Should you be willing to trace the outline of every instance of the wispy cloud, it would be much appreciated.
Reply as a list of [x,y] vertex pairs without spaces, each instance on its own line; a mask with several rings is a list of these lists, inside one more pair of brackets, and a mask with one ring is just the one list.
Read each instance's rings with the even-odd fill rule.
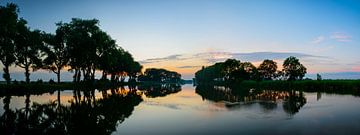
[[352,41],[352,36],[348,35],[347,33],[339,32],[335,32],[331,34],[330,38],[333,39],[334,39],[339,42],[348,42]]
[[316,44],[318,44],[324,41],[325,40],[325,36],[319,36],[317,37],[311,41],[311,43]]
[[357,66],[352,67],[352,70],[356,72],[360,72],[360,66],[359,65]]
[[328,58],[324,56],[317,56],[303,53],[289,52],[254,52],[252,53],[233,53],[233,57],[237,59],[248,61],[261,61],[265,59],[270,59],[274,60],[285,59],[290,56],[294,56],[300,58]]
[[170,61],[179,60],[183,60],[187,58],[182,58],[183,55],[177,54],[174,55],[171,55],[166,57],[158,58],[154,58],[148,59],[141,61],[140,62],[140,63],[145,64],[150,63],[154,63],[164,61]]
[[222,62],[229,58],[233,59],[237,59],[243,62],[252,62],[256,66],[260,63],[265,59],[270,59],[276,61],[279,65],[277,66],[281,67],[282,61],[291,56],[294,56],[300,59],[308,68],[310,72],[315,72],[324,71],[324,68],[329,70],[325,71],[331,71],[336,70],[339,65],[333,58],[325,56],[321,56],[303,53],[295,52],[253,52],[249,53],[235,52],[214,51],[210,52],[206,52],[190,54],[181,54],[173,55],[165,57],[143,60],[142,63],[145,68],[152,67],[158,67],[176,71],[182,74],[184,78],[192,78],[195,72],[203,66],[208,66],[213,64],[217,62]]
[[[290,56],[294,56],[300,58],[326,58],[328,57],[321,56],[317,56],[308,54],[292,52],[254,52],[250,53],[226,52],[206,52],[202,53],[198,53],[189,55],[181,54],[173,55],[165,57],[159,58],[147,59],[140,62],[143,64],[154,63],[168,61],[176,60],[177,61],[193,59],[204,61],[208,64],[214,64],[212,63],[223,61],[230,58],[238,59],[242,61],[251,61],[249,62],[261,61],[265,59],[274,59],[272,60],[284,59]],[[193,66],[185,65],[183,66],[179,66],[176,68],[191,68],[200,67],[198,66]]]
[[189,68],[197,68],[202,66],[179,66],[175,68],[180,68],[184,69]]

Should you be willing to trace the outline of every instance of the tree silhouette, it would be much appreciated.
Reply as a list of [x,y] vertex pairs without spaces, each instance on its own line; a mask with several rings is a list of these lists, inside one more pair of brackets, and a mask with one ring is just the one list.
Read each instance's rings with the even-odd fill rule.
[[143,67],[139,62],[132,62],[131,66],[130,67],[128,72],[129,78],[129,82],[136,82],[136,78],[143,73],[141,71]]
[[306,68],[298,61],[300,60],[295,57],[291,56],[284,61],[283,66],[284,76],[289,80],[301,80],[304,76],[306,73]]
[[271,79],[276,77],[277,65],[277,63],[275,61],[266,59],[267,60],[265,60],[259,65],[258,70],[259,73],[261,78],[267,80],[273,80]]
[[165,83],[179,83],[181,80],[181,75],[179,73],[171,71],[166,70],[166,69],[149,68],[145,70],[144,75],[139,76],[139,81],[151,81]]
[[315,75],[317,76],[317,80],[320,81],[322,80],[322,76],[318,73]]
[[224,75],[224,77],[223,77],[225,81],[233,80],[236,79],[231,77],[233,77],[232,72],[239,70],[240,70],[241,66],[241,62],[239,60],[233,59],[227,59],[224,63],[223,62],[221,67],[223,68],[221,70]]
[[69,59],[69,53],[68,48],[66,42],[66,37],[67,31],[66,33],[66,28],[62,27],[60,23],[59,26],[56,31],[56,35],[48,34],[44,34],[45,48],[47,56],[44,60],[44,66],[43,68],[51,71],[57,75],[57,82],[60,83],[60,77],[61,71],[64,67],[68,65]]
[[224,62],[219,62],[207,67],[204,67],[200,70],[195,73],[195,78],[197,83],[218,82],[228,82],[233,83],[238,82],[244,80],[259,80],[259,74],[257,69],[252,63],[248,62],[240,62],[239,60],[233,59],[228,59]]
[[6,80],[7,84],[10,84],[11,79],[9,71],[9,67],[14,63],[16,59],[14,55],[15,51],[15,43],[14,45],[15,36],[17,32],[16,26],[19,20],[18,17],[18,6],[12,3],[10,3],[5,6],[0,6],[0,59],[3,65],[4,65],[3,72],[4,70],[3,78]]
[[99,21],[95,19],[87,20],[79,19],[74,17],[70,23],[61,23],[57,26],[64,27],[68,33],[66,38],[67,38],[66,42],[68,46],[70,59],[70,65],[72,70],[75,70],[75,74],[74,76],[75,82],[79,82],[81,73],[82,72],[84,80],[91,80],[92,74],[96,74],[94,71],[96,67],[97,57],[96,53],[97,51],[97,45],[93,36],[100,30],[98,26]]
[[25,77],[26,83],[30,83],[30,69],[31,67],[34,71],[42,67],[42,62],[41,57],[44,56],[44,55],[41,49],[43,48],[42,33],[38,30],[31,31],[26,25],[26,21],[21,19],[17,25],[17,28],[18,32],[15,37],[16,38],[15,43],[15,49],[16,65],[20,67],[25,69]]
[[244,79],[249,80],[249,79],[254,80],[258,80],[259,77],[257,68],[251,63],[249,62],[243,62],[245,63],[241,63],[241,70],[242,68],[245,72],[245,75],[243,77]]
[[80,82],[81,78],[85,81],[95,81],[95,70],[103,70],[102,78],[106,79],[107,75],[111,74],[113,80],[119,80],[123,83],[128,75],[130,81],[136,81],[136,79],[141,73],[142,67],[140,63],[136,62],[129,52],[117,46],[115,40],[111,38],[108,34],[99,28],[99,21],[95,19],[84,19],[74,18],[68,23],[57,23],[57,28],[55,34],[44,33],[39,30],[31,30],[26,24],[28,23],[23,19],[18,19],[18,9],[17,5],[11,3],[6,6],[0,6],[0,59],[4,66],[4,78],[9,85],[11,80],[9,71],[9,67],[14,63],[18,66],[25,69],[25,81],[30,84],[30,69],[36,70],[40,68],[51,71],[57,75],[57,82],[60,83],[61,70],[66,67],[70,67],[70,71],[75,71],[74,76],[74,82]]

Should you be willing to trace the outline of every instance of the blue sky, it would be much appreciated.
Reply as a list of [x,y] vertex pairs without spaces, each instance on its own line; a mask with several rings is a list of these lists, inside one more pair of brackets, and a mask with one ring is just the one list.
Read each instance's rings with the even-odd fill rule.
[[[79,0],[75,1],[66,0],[58,1],[38,0],[34,1],[22,0],[16,0],[12,1],[2,0],[0,4],[3,5],[8,2],[14,2],[20,6],[20,16],[27,20],[30,27],[48,32],[54,32],[56,28],[55,23],[60,21],[67,22],[75,17],[89,19],[95,18],[100,20],[101,28],[106,31],[115,39],[119,45],[132,53],[136,60],[142,61],[145,67],[162,67],[179,71],[190,79],[194,71],[198,70],[200,65],[208,65],[226,58],[238,58],[242,61],[251,61],[257,64],[263,56],[257,52],[265,52],[280,62],[286,57],[282,54],[298,54],[310,73],[325,72],[360,72],[360,46],[359,42],[360,32],[360,1],[336,0],[228,0],[170,0],[158,1],[154,0],[102,1]],[[184,59],[163,59],[176,55]],[[239,53],[250,53],[245,57],[239,57]],[[217,58],[212,61],[200,61],[210,58]],[[149,63],[149,59],[161,59]],[[195,58],[199,54],[207,54]],[[186,71],[180,67],[188,67]]]

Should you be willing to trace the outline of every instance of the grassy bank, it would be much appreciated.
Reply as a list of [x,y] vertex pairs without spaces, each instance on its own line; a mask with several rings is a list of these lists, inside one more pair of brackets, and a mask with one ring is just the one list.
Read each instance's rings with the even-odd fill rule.
[[260,82],[254,81],[244,81],[236,83],[227,84],[227,83],[218,82],[206,84],[207,85],[214,85],[231,87],[234,91],[240,92],[245,91],[249,91],[249,89],[253,89],[253,88],[257,89],[278,90],[285,91],[292,90],[296,90],[308,92],[323,92],[330,93],[347,94],[351,94],[360,95],[360,80],[323,80],[319,81],[315,80],[303,80],[301,81],[258,81]]

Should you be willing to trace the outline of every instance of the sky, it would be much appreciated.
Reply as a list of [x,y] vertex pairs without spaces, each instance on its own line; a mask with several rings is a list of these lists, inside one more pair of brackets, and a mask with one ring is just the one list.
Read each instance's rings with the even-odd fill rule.
[[[4,5],[8,2],[12,2],[18,5],[20,9],[20,17],[24,18],[32,29],[39,29],[47,32],[54,33],[56,29],[55,22],[69,22],[71,18],[96,19],[100,20],[100,27],[115,39],[118,45],[128,51],[147,68],[154,67],[177,71],[186,79],[192,78],[195,72],[201,68],[229,58],[235,58],[241,61],[249,61],[257,65],[264,59],[274,59],[280,67],[284,59],[290,56],[296,56],[307,67],[309,75],[317,73],[326,74],[331,74],[330,78],[338,79],[347,77],[360,79],[360,52],[360,1],[356,0],[142,0],[108,0],[104,1],[92,0],[63,0],[59,1],[39,0],[32,1],[28,0],[1,0],[0,5]],[[12,68],[17,79],[21,81],[20,73],[23,74],[21,69]],[[34,76],[44,76],[45,71],[38,71]],[[62,76],[67,79],[71,74]],[[337,73],[345,73],[340,76],[336,76]]]

